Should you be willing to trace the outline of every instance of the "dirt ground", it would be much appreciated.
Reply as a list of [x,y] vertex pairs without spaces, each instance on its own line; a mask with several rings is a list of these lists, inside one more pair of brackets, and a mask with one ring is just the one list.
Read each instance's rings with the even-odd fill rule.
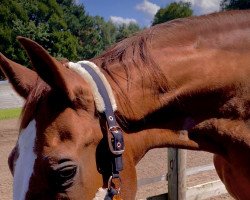
[[[16,142],[18,131],[19,123],[17,119],[10,120],[4,120],[0,121],[0,183],[0,200],[12,200],[12,177],[8,168],[7,163],[7,159],[9,154]],[[167,149],[155,149],[148,152],[146,156],[141,160],[137,167],[137,174],[139,182],[144,180],[148,178],[157,177],[161,176],[167,173]],[[163,194],[167,192],[167,181],[161,181],[156,183],[139,186],[136,199],[144,199],[157,195]],[[203,165],[210,164],[212,163],[212,154],[202,152],[188,151],[187,156],[187,168]],[[209,172],[205,172],[195,175],[187,177],[187,186],[192,186],[210,181],[217,180],[219,179],[214,170]],[[209,199],[212,200],[232,200],[233,198],[226,194],[215,197]]]

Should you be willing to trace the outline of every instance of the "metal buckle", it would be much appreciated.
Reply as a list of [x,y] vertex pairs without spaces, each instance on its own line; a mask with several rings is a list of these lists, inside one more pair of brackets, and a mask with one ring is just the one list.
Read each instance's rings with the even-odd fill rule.
[[119,129],[121,132],[121,128],[118,126],[111,126],[109,129],[110,133],[111,132],[117,133]]
[[[118,126],[113,126],[109,128],[108,141],[109,147],[111,152],[116,155],[120,155],[124,152],[124,148],[121,150],[115,150],[112,143],[112,139],[115,137],[112,135],[116,133],[118,133],[118,131],[122,131],[122,129]],[[119,147],[118,145],[123,145],[119,143],[117,143],[118,149]],[[111,134],[112,132],[113,134]]]
[[[121,186],[121,178],[119,177],[115,178],[112,176],[111,175],[108,181],[108,190],[111,190],[112,184],[112,180],[114,179],[118,179],[120,183]],[[116,188],[112,188],[115,189],[117,192],[118,195],[120,192],[120,185],[118,188],[114,187]]]

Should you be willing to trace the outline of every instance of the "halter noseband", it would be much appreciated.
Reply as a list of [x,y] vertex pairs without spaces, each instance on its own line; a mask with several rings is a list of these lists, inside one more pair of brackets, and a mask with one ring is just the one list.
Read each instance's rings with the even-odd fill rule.
[[105,121],[107,125],[107,134],[106,132],[110,152],[112,153],[112,173],[108,181],[108,193],[104,200],[112,199],[114,195],[119,194],[120,186],[117,188],[112,187],[112,183],[114,179],[118,180],[120,182],[121,180],[119,172],[123,169],[123,164],[122,155],[124,151],[124,141],[123,137],[122,130],[118,124],[114,113],[116,110],[116,104],[114,96],[111,88],[107,80],[103,74],[100,70],[94,63],[87,61],[82,61],[75,63],[69,62],[68,67],[75,71],[83,77],[91,86],[95,102],[96,107],[99,112],[105,116]]

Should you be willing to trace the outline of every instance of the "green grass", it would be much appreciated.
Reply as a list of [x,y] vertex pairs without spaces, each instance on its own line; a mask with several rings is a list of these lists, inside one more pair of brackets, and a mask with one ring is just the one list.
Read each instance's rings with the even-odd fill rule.
[[21,112],[21,108],[13,108],[9,109],[0,109],[0,120],[7,119],[18,118],[20,116]]

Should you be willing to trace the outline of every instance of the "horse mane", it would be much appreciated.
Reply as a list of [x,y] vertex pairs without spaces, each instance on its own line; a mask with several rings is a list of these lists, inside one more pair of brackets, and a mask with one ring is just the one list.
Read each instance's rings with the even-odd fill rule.
[[153,35],[152,28],[140,32],[136,34],[117,43],[113,46],[107,50],[101,55],[93,60],[100,60],[100,67],[109,74],[112,79],[117,83],[116,76],[112,72],[109,67],[111,65],[118,62],[122,66],[125,71],[128,82],[128,91],[130,87],[131,69],[130,67],[134,67],[141,71],[142,87],[143,89],[143,79],[146,78],[151,80],[153,88],[154,87],[165,91],[167,82],[166,78],[164,74],[154,60],[151,55],[150,50],[150,45]]
[[105,52],[98,57],[91,59],[97,61],[99,66],[110,75],[115,82],[117,81],[115,76],[109,66],[118,62],[125,70],[128,82],[128,90],[130,83],[130,67],[135,67],[141,71],[142,81],[145,76],[152,81],[152,86],[159,90],[168,91],[168,81],[164,74],[151,56],[151,43],[154,41],[155,37],[163,36],[161,39],[169,46],[183,46],[188,42],[192,42],[192,39],[196,39],[203,35],[216,34],[220,31],[225,33],[233,29],[242,28],[243,25],[249,24],[249,15],[245,15],[247,11],[225,11],[227,12],[214,13],[197,17],[195,16],[173,20],[165,23],[159,24],[148,29],[142,31],[132,36],[121,41],[105,51]]

